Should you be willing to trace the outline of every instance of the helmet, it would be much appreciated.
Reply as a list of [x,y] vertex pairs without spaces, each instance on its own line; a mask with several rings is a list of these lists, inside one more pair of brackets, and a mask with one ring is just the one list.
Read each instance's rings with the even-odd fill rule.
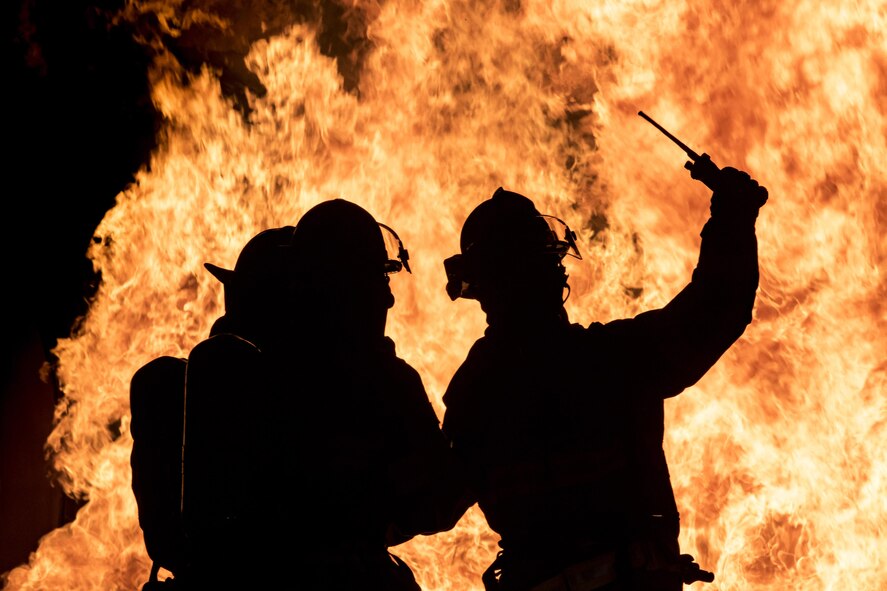
[[396,273],[403,269],[409,271],[409,255],[401,240],[391,228],[376,221],[369,212],[352,202],[342,199],[333,199],[321,203],[308,210],[297,224],[292,239],[299,271],[310,274],[327,271],[329,259],[335,261],[337,271],[347,275],[380,274]]
[[288,267],[287,260],[291,252],[290,245],[295,227],[290,225],[281,227],[263,230],[248,241],[241,251],[233,269],[226,269],[210,263],[204,263],[204,267],[225,286],[229,287],[239,283],[245,286],[258,280],[276,278],[286,273]]
[[279,325],[286,314],[286,308],[293,281],[291,257],[292,253],[291,241],[295,226],[284,226],[261,231],[244,245],[233,269],[226,269],[210,263],[204,263],[204,267],[224,285],[225,315],[218,319],[211,330],[212,335],[221,332],[234,332],[243,337],[258,338],[260,334],[265,334],[270,326]]
[[476,297],[474,287],[480,278],[518,271],[530,260],[548,261],[558,264],[567,255],[582,259],[575,241],[576,234],[559,218],[541,214],[530,199],[520,194],[505,190],[500,187],[494,193],[491,198],[481,203],[470,213],[463,226],[460,238],[461,254],[455,255],[444,261],[448,277],[447,292],[452,300],[460,297],[472,299]]
[[384,336],[388,311],[396,302],[389,284],[388,275],[406,269],[409,273],[408,254],[399,238],[390,228],[377,222],[369,212],[352,202],[342,199],[332,199],[312,207],[300,219],[293,234],[294,262],[299,284],[295,294],[304,313],[302,317],[302,331],[319,339],[331,338],[339,343],[355,343]]

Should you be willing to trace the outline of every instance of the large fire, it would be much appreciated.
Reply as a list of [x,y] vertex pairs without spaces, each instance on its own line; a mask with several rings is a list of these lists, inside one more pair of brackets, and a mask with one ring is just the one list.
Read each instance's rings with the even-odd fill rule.
[[[572,294],[567,306],[574,322],[607,321],[663,305],[685,284],[695,263],[710,193],[683,170],[684,153],[636,115],[642,109],[699,152],[708,152],[717,164],[745,169],[771,191],[758,222],[761,280],[753,322],[740,340],[698,384],[667,404],[666,450],[682,517],[682,547],[718,577],[709,590],[879,590],[887,587],[887,423],[885,415],[887,376],[887,286],[882,271],[887,245],[887,12],[883,1],[758,0],[508,1],[482,4],[466,1],[353,2],[371,43],[360,65],[358,91],[345,88],[335,60],[319,52],[316,30],[306,21],[253,44],[246,63],[268,90],[263,97],[250,96],[250,123],[231,105],[212,70],[187,75],[171,54],[160,51],[151,75],[153,99],[166,118],[159,150],[101,223],[91,255],[104,283],[79,333],[57,347],[64,398],[56,412],[57,425],[48,442],[68,494],[88,500],[73,522],[46,535],[29,563],[9,572],[7,589],[134,590],[150,571],[130,487],[128,381],[139,366],[159,355],[185,356],[221,312],[221,290],[201,263],[233,264],[241,245],[262,228],[291,223],[318,201],[341,196],[361,204],[398,232],[412,254],[413,275],[393,279],[397,301],[388,326],[401,355],[419,371],[440,416],[445,385],[485,325],[476,303],[448,301],[442,260],[457,250],[460,225],[470,210],[500,186],[523,193],[578,231],[584,260],[569,262]],[[425,590],[481,590],[479,575],[495,554],[497,540],[474,507],[451,532],[414,540],[393,550],[411,564]],[[224,29],[225,19],[171,0],[128,9],[154,12],[172,34],[200,21]],[[565,350],[563,364],[582,364]]]

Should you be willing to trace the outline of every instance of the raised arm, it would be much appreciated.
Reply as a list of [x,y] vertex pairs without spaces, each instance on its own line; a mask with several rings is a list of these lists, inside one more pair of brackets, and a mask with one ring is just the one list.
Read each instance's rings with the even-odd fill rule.
[[617,359],[632,359],[632,367],[621,374],[624,383],[633,385],[640,393],[663,398],[674,396],[698,381],[742,334],[750,322],[759,278],[755,224],[759,208],[767,201],[768,191],[744,172],[728,167],[721,170],[717,188],[712,195],[711,216],[703,228],[699,261],[689,284],[664,308],[643,313],[634,318],[615,321],[596,328],[608,333],[609,352]]

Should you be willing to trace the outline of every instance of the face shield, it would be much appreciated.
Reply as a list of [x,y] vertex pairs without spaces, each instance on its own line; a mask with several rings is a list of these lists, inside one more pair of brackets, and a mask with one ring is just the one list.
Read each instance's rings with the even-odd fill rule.
[[545,247],[546,251],[561,257],[570,256],[581,260],[582,258],[575,241],[576,237],[575,232],[570,229],[564,221],[554,216],[548,215],[540,215],[539,217],[546,223],[552,234],[553,241]]
[[387,259],[384,265],[384,270],[385,274],[397,273],[403,269],[410,273],[412,273],[408,263],[409,259],[409,254],[396,232],[385,224],[378,223],[381,230],[387,255]]

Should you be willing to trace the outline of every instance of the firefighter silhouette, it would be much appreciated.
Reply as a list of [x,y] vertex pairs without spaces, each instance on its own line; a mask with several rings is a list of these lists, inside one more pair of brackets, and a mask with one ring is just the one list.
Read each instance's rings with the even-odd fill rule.
[[[185,532],[182,511],[183,434],[185,414],[185,389],[188,358],[162,356],[142,366],[133,376],[130,383],[131,427],[133,446],[131,454],[132,487],[137,503],[139,520],[148,554],[154,563],[146,589],[157,585],[158,570],[162,567],[172,572],[177,586],[182,588],[192,568],[192,544]],[[224,283],[225,314],[214,322],[209,339],[195,348],[198,359],[203,351],[217,346],[231,357],[231,362],[242,368],[257,356],[257,346],[273,335],[271,318],[283,297],[282,281],[285,277],[285,253],[292,240],[293,225],[261,231],[244,246],[232,271],[206,263],[206,268]],[[237,421],[240,431],[220,442],[219,457],[227,456],[225,446],[235,447],[244,441],[253,441],[253,435],[246,432],[251,422]],[[227,388],[218,394],[219,412],[230,408],[227,396],[236,399],[233,388]],[[237,374],[245,376],[239,381],[250,383],[258,378],[244,369]],[[238,358],[238,351],[247,353],[244,358]],[[239,453],[234,453],[239,462],[243,463]],[[221,497],[212,495],[208,503]]]
[[155,563],[174,572],[174,584],[186,588],[244,589],[253,588],[418,590],[411,568],[388,549],[412,538],[452,528],[471,501],[418,373],[396,354],[394,342],[384,335],[388,312],[395,305],[388,276],[408,268],[408,253],[397,235],[362,208],[344,199],[333,199],[309,209],[295,226],[263,232],[245,247],[232,271],[207,264],[207,269],[225,285],[226,314],[213,325],[213,335],[193,348],[186,362],[176,361],[175,379],[182,377],[184,414],[180,511],[168,510],[164,524],[179,525],[171,552],[152,551],[148,533],[154,525],[149,514],[147,469],[135,477],[146,420],[136,429],[137,403],[160,390],[156,373],[143,368],[133,377],[133,484],[149,554]]
[[475,208],[464,222],[460,239],[461,253],[445,260],[450,298],[477,299],[486,315],[488,326],[455,374],[445,394],[444,433],[468,470],[473,493],[491,528],[500,535],[500,553],[482,576],[486,589],[507,591],[680,590],[685,582],[714,579],[678,547],[679,516],[662,447],[664,428],[663,401],[697,382],[742,334],[750,321],[758,280],[755,220],[768,192],[744,172],[724,167],[712,198],[711,216],[703,228],[700,256],[689,284],[664,307],[624,319],[584,326],[570,322],[564,307],[568,278],[564,264],[566,256],[580,257],[573,232],[559,219],[541,214],[527,197],[501,188]]

